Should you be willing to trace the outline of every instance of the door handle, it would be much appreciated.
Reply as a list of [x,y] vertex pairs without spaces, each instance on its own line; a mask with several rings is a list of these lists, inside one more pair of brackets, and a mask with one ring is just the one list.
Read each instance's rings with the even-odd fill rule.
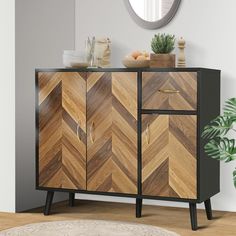
[[91,143],[94,143],[95,138],[94,133],[94,127],[95,125],[93,121],[90,127],[90,137]]
[[171,89],[159,89],[158,91],[162,93],[171,94],[180,93],[180,91],[179,90]]
[[150,143],[150,126],[148,123],[145,131],[146,141],[149,146]]
[[79,140],[80,141],[81,141],[81,137],[80,128],[80,120],[79,122],[78,120],[77,125],[76,133]]

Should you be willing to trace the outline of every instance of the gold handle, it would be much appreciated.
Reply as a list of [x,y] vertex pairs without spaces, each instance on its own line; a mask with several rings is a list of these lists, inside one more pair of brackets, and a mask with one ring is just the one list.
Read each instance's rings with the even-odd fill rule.
[[91,143],[94,143],[94,138],[95,140],[94,135],[94,125],[95,125],[93,121],[90,127],[90,137]]
[[146,135],[146,140],[147,144],[150,144],[150,127],[149,129],[150,125],[148,123],[147,125],[145,133]]
[[79,140],[80,142],[81,140],[80,127],[80,121],[78,121],[77,124],[77,128],[76,133]]
[[161,90],[157,90],[162,93],[172,94],[176,93],[180,93],[180,91],[179,90],[169,89],[159,89]]

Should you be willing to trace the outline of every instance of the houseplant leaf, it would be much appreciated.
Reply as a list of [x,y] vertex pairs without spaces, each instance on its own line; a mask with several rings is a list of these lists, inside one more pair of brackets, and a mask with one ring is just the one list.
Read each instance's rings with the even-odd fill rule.
[[235,140],[233,139],[223,138],[219,138],[216,140],[214,139],[207,143],[204,148],[205,148],[205,152],[211,157],[215,159],[223,161],[228,162],[235,160],[236,160],[236,151]]
[[227,101],[226,102],[226,106],[225,104],[224,111],[225,115],[230,116],[235,116],[236,118],[236,98],[232,98],[230,99]]
[[158,33],[160,34],[155,35],[151,42],[151,46],[152,50],[155,54],[168,54],[172,52],[174,50],[175,46],[175,36],[173,35],[167,34],[162,34]]
[[236,187],[236,169],[233,173],[233,178],[235,189]]
[[202,134],[202,137],[205,138],[212,139],[212,138],[227,134],[229,130],[233,128],[234,121],[235,123],[236,121],[236,116],[234,117],[233,115],[232,117],[228,116],[218,116],[217,118],[211,121],[209,125],[205,126],[204,130]]

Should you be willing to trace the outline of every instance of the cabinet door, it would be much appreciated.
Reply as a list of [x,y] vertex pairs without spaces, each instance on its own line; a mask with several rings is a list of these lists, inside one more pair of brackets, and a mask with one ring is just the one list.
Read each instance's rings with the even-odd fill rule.
[[38,185],[42,187],[70,189],[86,189],[86,74],[78,73],[63,73],[60,72],[56,73],[38,73],[38,130],[39,134],[38,165]]
[[87,141],[87,189],[91,191],[125,193],[133,194],[137,193],[137,73],[99,73],[95,72],[88,75],[87,86],[87,128],[88,132]]
[[144,195],[181,198],[192,199],[197,199],[197,176],[196,172],[197,168],[196,151],[196,116],[184,115],[144,115],[142,119],[142,192]]
[[171,110],[197,110],[197,72],[144,72],[142,75],[142,90],[143,88],[142,97],[143,102],[142,107],[144,109]]

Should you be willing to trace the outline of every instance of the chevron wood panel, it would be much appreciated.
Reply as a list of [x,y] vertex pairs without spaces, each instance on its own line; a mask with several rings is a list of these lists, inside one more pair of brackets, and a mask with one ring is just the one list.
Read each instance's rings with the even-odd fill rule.
[[39,96],[39,179],[39,186],[42,187],[71,189],[86,189],[86,105],[86,74],[73,72],[73,73],[66,72],[48,73],[47,72],[38,74]]
[[91,191],[126,193],[134,194],[137,193],[137,73],[97,73],[94,72],[89,74],[87,81],[87,128],[88,132],[87,141],[87,189]]
[[[197,110],[197,72],[144,72],[142,80],[143,94],[143,103],[142,105],[143,109],[150,109],[173,110]],[[176,93],[169,93],[162,90],[170,90],[179,91]]]
[[196,147],[196,116],[184,115],[143,115],[142,120],[142,192],[144,195],[168,197],[195,199],[197,198],[197,170]]

